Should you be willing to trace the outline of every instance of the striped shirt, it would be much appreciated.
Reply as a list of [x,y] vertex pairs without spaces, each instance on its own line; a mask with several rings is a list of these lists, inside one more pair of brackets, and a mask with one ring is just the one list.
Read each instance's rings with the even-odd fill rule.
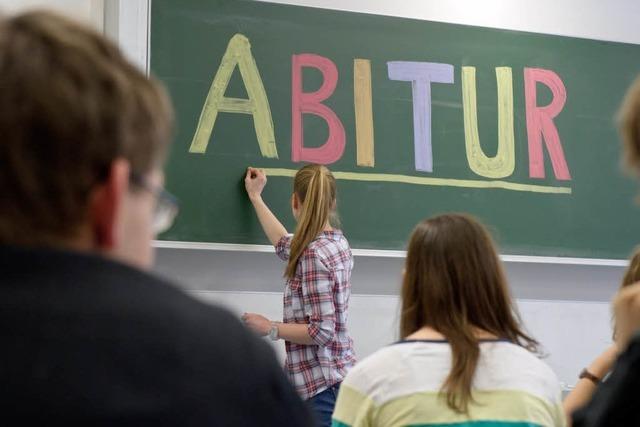
[[[299,258],[294,278],[287,280],[284,293],[283,323],[309,324],[308,331],[315,344],[308,346],[285,341],[286,353],[285,370],[300,396],[304,399],[308,399],[342,381],[351,367],[355,364],[353,342],[347,332],[347,313],[350,294],[350,279],[353,266],[353,259],[349,245],[342,232],[336,230],[322,232],[316,239],[312,241]],[[288,260],[290,252],[291,236],[285,236],[276,244],[276,253],[283,260]]]
[[561,405],[561,387],[555,375],[547,365],[525,349],[505,341],[488,340],[480,343],[481,353],[474,379],[472,394],[474,401],[469,404],[469,415],[454,412],[447,406],[445,397],[439,392],[451,368],[451,349],[446,341],[405,341],[383,348],[364,360],[353,369],[342,384],[333,417],[333,427],[358,426],[379,426],[392,427],[401,426],[498,427],[565,426],[566,422]]

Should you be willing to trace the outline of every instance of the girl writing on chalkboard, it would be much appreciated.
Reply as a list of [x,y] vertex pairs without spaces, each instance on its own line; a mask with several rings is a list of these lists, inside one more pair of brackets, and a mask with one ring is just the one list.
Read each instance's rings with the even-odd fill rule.
[[311,403],[320,426],[329,426],[339,386],[348,371],[355,363],[353,343],[347,331],[347,314],[350,292],[350,279],[353,266],[353,259],[349,245],[343,233],[336,228],[336,182],[330,171],[322,165],[307,165],[297,172],[294,179],[291,206],[297,224],[294,235],[290,235],[263,201],[261,195],[268,179],[263,171],[253,168],[247,170],[245,181],[246,190],[265,233],[276,249],[277,256],[286,261],[284,299],[283,322],[272,321],[258,314],[246,313],[243,318],[247,325],[262,336],[268,335],[273,340],[284,339],[286,348],[285,370],[300,395]]
[[534,355],[537,344],[521,327],[494,244],[485,228],[476,220],[466,215],[448,214],[428,219],[418,224],[410,238],[401,293],[400,342],[386,347],[360,362],[347,376],[342,385],[334,414],[335,426],[385,426],[432,425],[469,426],[474,425],[563,426],[566,421],[560,402],[561,389],[559,382],[549,367]]

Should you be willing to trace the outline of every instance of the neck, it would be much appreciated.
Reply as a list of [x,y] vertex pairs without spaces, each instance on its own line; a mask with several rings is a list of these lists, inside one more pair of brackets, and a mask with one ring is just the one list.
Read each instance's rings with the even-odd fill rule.
[[[411,340],[446,340],[446,337],[435,329],[429,326],[424,326],[406,338],[406,339]],[[474,336],[479,340],[494,339],[498,339],[497,336],[479,328],[474,327],[473,330]]]

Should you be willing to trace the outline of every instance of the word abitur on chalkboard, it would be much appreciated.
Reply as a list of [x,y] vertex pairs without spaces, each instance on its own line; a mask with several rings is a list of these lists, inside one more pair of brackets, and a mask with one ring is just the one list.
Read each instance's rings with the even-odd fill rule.
[[249,0],[154,0],[151,5],[150,70],[167,85],[175,104],[178,127],[166,168],[166,187],[181,199],[181,214],[162,240],[203,244],[268,244],[241,183],[247,166],[265,168],[269,179],[264,198],[289,230],[295,227],[290,210],[291,178],[304,162],[326,163],[338,180],[338,207],[343,229],[354,249],[403,250],[412,227],[423,218],[445,212],[469,212],[491,227],[504,254],[514,255],[625,259],[640,236],[640,212],[631,201],[638,188],[619,168],[620,146],[614,118],[625,91],[640,71],[640,46],[636,45],[304,7]]
[[[293,54],[291,63],[292,100],[291,161],[296,162],[310,162],[328,165],[340,160],[345,150],[346,140],[344,125],[336,113],[324,103],[335,91],[339,75],[338,69],[330,58],[315,54]],[[258,146],[263,157],[279,158],[274,135],[274,127],[267,95],[247,37],[237,33],[230,41],[211,86],[189,151],[193,153],[205,153],[219,112],[252,114]],[[544,140],[556,179],[564,181],[572,180],[558,131],[553,120],[563,109],[567,96],[565,86],[559,75],[551,70],[527,67],[523,69],[530,178],[545,178],[543,146]],[[498,147],[495,156],[487,156],[481,146],[478,129],[475,67],[463,66],[461,72],[466,155],[469,168],[478,175],[487,178],[506,178],[513,174],[515,167],[515,147],[512,67],[496,67],[498,110]],[[389,79],[412,83],[415,171],[434,173],[431,131],[431,84],[454,84],[454,66],[450,64],[409,61],[392,61],[387,63]],[[375,166],[374,124],[372,108],[371,60],[356,57],[353,62],[353,81],[357,154],[357,165],[371,168]],[[312,114],[320,117],[326,122],[329,132],[326,142],[319,147],[304,147],[302,114]],[[243,99],[224,97],[235,67],[238,67],[249,98]],[[303,92],[302,78],[303,68],[314,68],[320,72],[323,80],[319,89],[313,92]],[[571,188],[534,185],[506,185],[505,189],[571,194]],[[537,105],[537,84],[544,84],[552,92],[552,101],[546,106]],[[388,181],[403,181],[388,175],[381,176]],[[357,179],[354,173],[341,177]]]

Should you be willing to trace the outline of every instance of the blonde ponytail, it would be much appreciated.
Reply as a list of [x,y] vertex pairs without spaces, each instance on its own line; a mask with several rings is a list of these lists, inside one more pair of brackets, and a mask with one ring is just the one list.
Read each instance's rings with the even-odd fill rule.
[[285,277],[293,278],[300,258],[307,247],[323,230],[326,224],[331,221],[336,199],[336,186],[334,177],[328,169],[321,165],[312,164],[305,166],[298,171],[294,179],[294,192],[301,206],[298,222],[291,244],[289,261],[285,271]]

